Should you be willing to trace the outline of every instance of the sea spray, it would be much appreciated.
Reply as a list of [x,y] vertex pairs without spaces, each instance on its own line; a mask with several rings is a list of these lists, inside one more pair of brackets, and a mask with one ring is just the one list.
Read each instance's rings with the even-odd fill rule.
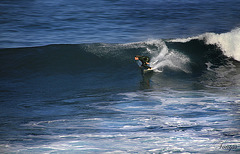
[[201,40],[205,41],[206,45],[216,45],[222,50],[224,55],[228,57],[232,58],[238,61],[240,61],[240,28],[237,28],[229,32],[225,33],[218,34],[214,33],[205,33],[201,35],[192,37],[185,38],[181,38],[170,40],[168,41],[171,42],[179,42],[184,43],[188,42],[192,40]]
[[204,37],[202,37],[206,40],[206,44],[216,44],[223,52],[226,56],[233,58],[238,61],[240,61],[240,27],[229,32],[220,34],[210,33],[206,33]]
[[166,45],[164,41],[160,40],[151,40],[153,41],[148,41],[147,44],[155,45],[157,47],[152,49],[148,48],[147,47],[147,51],[151,54],[152,59],[150,63],[150,64],[152,67],[156,72],[163,71],[164,68],[169,68],[173,70],[178,70],[182,71],[186,73],[190,73],[191,72],[189,67],[190,59],[185,55],[184,54],[172,49],[169,49]]

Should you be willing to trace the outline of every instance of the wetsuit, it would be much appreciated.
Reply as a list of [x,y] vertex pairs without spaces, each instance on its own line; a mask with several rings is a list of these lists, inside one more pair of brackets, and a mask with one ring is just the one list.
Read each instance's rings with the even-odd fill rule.
[[146,64],[150,62],[150,58],[146,56],[139,56],[138,59],[142,62],[142,66],[145,68],[152,68],[150,67]]

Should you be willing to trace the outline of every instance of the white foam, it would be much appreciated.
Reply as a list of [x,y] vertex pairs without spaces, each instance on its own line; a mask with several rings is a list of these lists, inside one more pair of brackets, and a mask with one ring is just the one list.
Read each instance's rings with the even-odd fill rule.
[[226,33],[219,34],[209,33],[205,34],[206,36],[206,43],[209,44],[215,44],[222,49],[222,50],[226,56],[233,58],[236,60],[240,61],[240,28],[236,29],[235,29],[230,32]]
[[180,70],[185,72],[186,73],[190,73],[190,70],[188,66],[190,59],[185,55],[174,50],[169,50],[164,41],[160,40],[150,40],[146,42],[149,45],[153,45],[157,47],[152,49],[147,48],[147,52],[149,52],[152,56],[150,64],[155,72],[162,72],[163,68],[166,67],[176,70]]
[[181,42],[183,43],[188,42],[194,39],[204,40],[206,44],[214,44],[218,46],[224,53],[227,57],[233,58],[238,61],[240,61],[240,28],[237,28],[229,32],[225,33],[218,34],[214,33],[207,33],[197,36],[186,38],[181,38],[168,41],[171,42]]
[[190,37],[186,38],[179,38],[170,40],[167,42],[179,42],[183,43],[188,42],[194,39],[197,39],[202,38],[203,35],[199,35],[199,36]]

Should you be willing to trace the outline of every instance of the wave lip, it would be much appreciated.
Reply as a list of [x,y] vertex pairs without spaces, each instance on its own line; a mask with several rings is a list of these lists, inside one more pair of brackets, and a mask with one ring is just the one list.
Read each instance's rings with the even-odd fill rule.
[[225,33],[218,34],[214,33],[207,33],[197,36],[186,38],[181,38],[170,40],[168,41],[171,42],[180,42],[185,43],[195,39],[199,40],[203,40],[207,45],[216,45],[222,50],[224,55],[230,58],[232,58],[238,61],[240,61],[240,28],[237,28],[229,32]]

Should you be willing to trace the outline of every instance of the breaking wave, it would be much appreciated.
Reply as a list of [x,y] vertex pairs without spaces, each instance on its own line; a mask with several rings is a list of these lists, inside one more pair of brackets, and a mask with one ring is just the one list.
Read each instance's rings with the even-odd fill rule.
[[0,72],[2,77],[31,75],[34,74],[55,74],[80,73],[86,71],[111,71],[123,71],[123,73],[135,71],[137,67],[134,60],[134,55],[146,55],[152,58],[150,63],[155,72],[163,72],[167,71],[182,72],[189,74],[199,73],[212,67],[224,66],[229,61],[240,61],[240,29],[235,29],[230,32],[221,34],[209,33],[204,34],[194,37],[183,39],[161,40],[150,40],[142,42],[129,43],[125,44],[106,44],[102,43],[84,44],[61,44],[36,47],[18,48],[12,48],[0,49]]
[[218,34],[214,33],[206,33],[198,36],[181,39],[174,39],[169,41],[172,42],[180,42],[185,43],[194,40],[202,40],[204,41],[206,45],[215,45],[220,48],[224,55],[225,55],[238,61],[240,61],[240,28],[237,28],[229,32],[225,33]]

